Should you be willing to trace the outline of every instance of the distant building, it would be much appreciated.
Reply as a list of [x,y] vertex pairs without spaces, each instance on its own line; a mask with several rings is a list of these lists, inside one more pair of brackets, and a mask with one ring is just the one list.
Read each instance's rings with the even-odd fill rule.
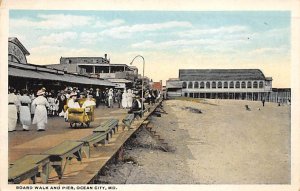
[[265,77],[261,70],[257,69],[179,69],[179,79],[171,79],[167,81],[166,86],[168,95],[170,96],[174,95],[179,96],[181,92],[181,96],[197,98],[226,99],[243,99],[254,100],[269,99],[269,96],[272,91],[272,77]]
[[154,90],[157,90],[162,91],[163,89],[162,84],[162,80],[159,81],[161,82],[150,82],[150,86],[152,86],[150,88]]
[[181,82],[179,78],[172,78],[166,81],[166,88],[167,96],[170,97],[181,97],[182,95],[182,80]]
[[31,54],[29,52],[17,38],[13,37],[8,38],[8,82],[9,87],[13,87],[17,89],[28,89],[36,91],[42,87],[46,87],[52,90],[59,90],[64,89],[64,86],[80,87],[84,88],[97,87],[103,89],[111,87],[116,87],[117,85],[107,80],[100,79],[92,77],[76,74],[71,73],[61,70],[48,68],[44,66],[27,63],[26,55],[27,56]]
[[108,80],[116,84],[116,87],[120,88],[131,87],[135,79],[137,79],[138,71],[137,67],[133,66],[129,66],[125,64],[111,64],[109,59],[107,58],[107,54],[105,54],[104,57],[60,57],[60,64],[45,65],[49,68],[57,69],[66,71],[70,73],[77,74],[86,75],[94,77]]
[[16,37],[9,37],[8,40],[8,61],[17,63],[26,64],[27,64],[27,61],[26,56],[29,56],[30,54],[29,52],[23,45]]

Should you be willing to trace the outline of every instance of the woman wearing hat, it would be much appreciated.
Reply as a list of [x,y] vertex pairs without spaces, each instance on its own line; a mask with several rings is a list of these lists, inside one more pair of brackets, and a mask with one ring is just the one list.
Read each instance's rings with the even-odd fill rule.
[[124,89],[124,91],[122,95],[122,105],[123,109],[127,109],[128,105],[127,104],[127,97],[128,99],[126,89]]
[[108,93],[108,106],[109,108],[113,108],[113,90],[111,87]]
[[49,104],[46,98],[44,97],[45,91],[41,90],[40,89],[37,93],[37,95],[38,97],[33,100],[32,105],[32,109],[35,108],[34,116],[32,124],[37,124],[37,130],[40,131],[45,131],[45,124],[47,124],[47,111],[46,107],[49,107]]
[[23,131],[29,131],[29,127],[31,124],[31,118],[30,107],[31,100],[29,96],[27,94],[27,90],[22,90],[21,93],[21,95],[19,99],[21,104],[20,109],[20,121],[23,127]]
[[132,105],[134,94],[133,94],[131,89],[128,89],[127,98],[127,105],[129,109],[130,107],[131,109]]
[[[71,92],[70,95],[71,100],[70,98],[67,102],[67,104],[68,108],[80,108],[80,106],[77,100],[77,93],[73,92]],[[64,117],[67,122],[68,119],[68,109],[67,109],[65,113]]]
[[18,117],[17,113],[18,109],[18,107],[20,104],[20,103],[17,97],[14,92],[15,92],[15,90],[11,88],[10,90],[9,88],[8,101],[8,114],[9,112],[8,119],[8,131],[10,132],[15,131]]

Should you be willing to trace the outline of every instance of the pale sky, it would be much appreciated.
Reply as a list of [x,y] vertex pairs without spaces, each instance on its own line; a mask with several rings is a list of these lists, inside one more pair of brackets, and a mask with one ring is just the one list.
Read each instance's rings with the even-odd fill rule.
[[[261,69],[267,77],[273,77],[273,87],[290,87],[291,82],[290,39],[290,11],[284,11],[171,11],[63,11],[23,10],[10,10],[9,36],[18,38],[31,54],[27,59],[30,64],[58,64],[60,57],[98,56],[103,57],[106,52],[112,63],[120,63],[129,64],[134,57],[139,54],[145,58],[145,75],[156,81],[178,77],[178,69],[250,68]],[[137,59],[134,63],[142,72],[142,60]]]

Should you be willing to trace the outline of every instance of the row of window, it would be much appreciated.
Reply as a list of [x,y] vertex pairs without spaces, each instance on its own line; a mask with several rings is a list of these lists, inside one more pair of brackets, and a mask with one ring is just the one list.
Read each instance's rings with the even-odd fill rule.
[[218,88],[218,89],[225,88],[263,88],[264,86],[264,84],[261,80],[260,82],[254,81],[253,83],[250,81],[246,82],[244,81],[240,82],[238,81],[234,83],[233,81],[229,82],[217,82],[213,81],[213,82],[192,82],[183,82],[183,88],[197,88],[204,89],[204,88],[208,89],[213,88],[213,89]]

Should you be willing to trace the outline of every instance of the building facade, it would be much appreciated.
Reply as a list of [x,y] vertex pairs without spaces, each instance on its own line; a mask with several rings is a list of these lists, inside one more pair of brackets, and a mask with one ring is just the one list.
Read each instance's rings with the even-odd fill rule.
[[137,68],[133,66],[129,66],[125,64],[111,64],[109,59],[107,58],[107,54],[105,54],[104,57],[61,57],[60,60],[60,64],[55,64],[47,65],[47,67],[57,69],[63,70],[67,71],[71,73],[86,75],[86,74],[91,76],[100,78],[105,79],[123,79],[134,80],[138,73],[138,69]]
[[111,64],[109,59],[107,58],[107,54],[105,54],[104,57],[60,57],[60,64],[55,64],[47,65],[48,68],[57,69],[65,71],[75,74],[85,75],[110,81],[115,84],[117,88],[125,89],[126,88],[133,88],[134,82],[138,77],[138,69],[134,66],[129,66],[125,64]]
[[78,87],[93,88],[97,87],[103,89],[116,86],[116,84],[111,82],[107,80],[96,78],[88,76],[71,73],[62,70],[49,68],[44,66],[27,63],[27,58],[25,57],[31,54],[28,51],[16,37],[12,37],[8,39],[8,84],[9,87],[13,87],[17,89],[28,89],[36,91],[42,87],[47,87],[53,90],[59,90],[64,89],[65,86]]
[[178,96],[179,90],[179,83],[182,84],[181,92],[181,96],[196,98],[226,99],[239,99],[256,100],[260,100],[264,99],[268,101],[270,93],[272,92],[272,77],[265,77],[261,70],[257,69],[179,69],[179,80],[171,80],[167,81],[167,88],[167,89],[171,89],[168,85],[172,84],[176,84],[176,91]]

